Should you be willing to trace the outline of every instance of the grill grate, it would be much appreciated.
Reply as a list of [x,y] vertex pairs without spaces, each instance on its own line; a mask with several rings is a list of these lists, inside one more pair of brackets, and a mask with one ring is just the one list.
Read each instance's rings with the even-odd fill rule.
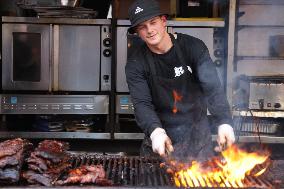
[[[93,165],[102,164],[106,172],[107,179],[112,180],[115,186],[150,187],[172,187],[175,185],[172,176],[166,173],[166,169],[160,168],[161,159],[152,159],[135,156],[125,156],[127,157],[121,156],[90,155],[89,155],[75,155],[71,157],[72,163],[72,167],[75,168],[81,165]],[[188,177],[186,178],[179,178],[179,183],[180,181],[182,187],[207,188],[238,188],[241,186],[237,183],[225,182],[223,178],[219,178],[224,182],[221,185],[211,180],[203,178],[198,178]],[[245,185],[250,186],[254,186],[250,188],[273,188],[273,184],[267,180],[253,177],[247,177],[244,181]]]
[[147,186],[151,187],[162,186],[172,186],[173,184],[170,175],[166,174],[165,170],[160,168],[160,159],[152,159],[137,157],[136,156],[132,157],[122,157],[104,156],[88,155],[86,156],[74,156],[71,158],[72,162],[72,167],[75,168],[81,165],[95,165],[99,164],[103,165],[106,173],[107,179],[112,180],[114,185],[133,186]]

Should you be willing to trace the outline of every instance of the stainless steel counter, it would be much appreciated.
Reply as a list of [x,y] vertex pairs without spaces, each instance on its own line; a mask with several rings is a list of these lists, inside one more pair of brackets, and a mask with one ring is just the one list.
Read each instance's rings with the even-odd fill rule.
[[63,24],[82,25],[96,25],[107,24],[111,24],[111,20],[109,19],[83,19],[65,18],[46,18],[28,17],[11,17],[6,16],[2,17],[2,22],[9,23],[9,22],[14,23],[24,23],[43,24]]

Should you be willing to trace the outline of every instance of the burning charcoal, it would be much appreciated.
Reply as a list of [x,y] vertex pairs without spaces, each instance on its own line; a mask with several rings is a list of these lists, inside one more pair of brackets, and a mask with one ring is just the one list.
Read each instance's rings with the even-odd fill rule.
[[240,187],[269,187],[268,182],[266,183],[262,182],[258,177],[260,175],[265,171],[270,162],[269,157],[269,153],[266,151],[258,152],[248,152],[240,148],[236,145],[232,145],[224,151],[222,153],[222,157],[215,157],[205,162],[192,161],[190,165],[175,163],[173,167],[176,167],[178,171],[174,173],[173,178],[176,186],[181,187],[195,187],[206,186],[211,187],[212,183],[218,186],[224,185],[227,187],[237,186]]
[[65,179],[56,181],[56,185],[76,184],[74,183],[82,184],[88,184],[93,183],[99,185],[109,186],[112,185],[112,182],[106,179],[106,176],[105,171],[102,166],[103,165],[94,165],[86,166],[88,165],[83,165],[75,169],[70,170],[68,173],[68,174]]
[[162,168],[166,170],[166,173],[171,174],[171,175],[175,173],[176,171],[174,167],[165,162],[163,162],[160,164],[160,168]]

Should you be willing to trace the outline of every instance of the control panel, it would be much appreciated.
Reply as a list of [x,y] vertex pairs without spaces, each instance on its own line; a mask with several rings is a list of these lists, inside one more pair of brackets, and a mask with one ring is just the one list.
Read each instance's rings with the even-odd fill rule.
[[250,109],[269,110],[284,110],[284,84],[282,83],[250,83],[249,107]]
[[1,113],[4,114],[108,114],[109,104],[109,99],[107,95],[1,95]]
[[111,27],[107,25],[106,25],[101,28],[101,70],[101,90],[104,91],[110,91],[111,89],[111,57],[112,53],[111,44],[112,44],[111,37]]
[[130,95],[117,95],[116,98],[116,113],[119,114],[133,114],[134,112],[134,107],[132,102],[131,99]]

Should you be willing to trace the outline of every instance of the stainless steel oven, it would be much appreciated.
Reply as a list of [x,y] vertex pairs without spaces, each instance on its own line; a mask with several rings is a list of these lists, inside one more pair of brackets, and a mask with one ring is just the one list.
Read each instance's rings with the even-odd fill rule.
[[40,24],[36,25],[28,24],[8,24],[4,23],[2,26],[3,35],[2,38],[2,52],[3,56],[2,65],[2,86],[4,90],[48,90],[50,81],[50,61],[51,35],[50,31],[51,29],[49,25]]
[[104,19],[66,19],[34,18],[12,17],[2,17],[2,29],[3,33],[2,52],[3,59],[2,62],[2,90],[15,91],[21,90],[28,91],[110,91],[111,51],[111,47],[110,20]]
[[109,104],[109,92],[111,88],[111,21],[106,19],[84,19],[62,18],[45,18],[23,17],[2,17],[2,80],[1,113],[6,114],[108,114]]

